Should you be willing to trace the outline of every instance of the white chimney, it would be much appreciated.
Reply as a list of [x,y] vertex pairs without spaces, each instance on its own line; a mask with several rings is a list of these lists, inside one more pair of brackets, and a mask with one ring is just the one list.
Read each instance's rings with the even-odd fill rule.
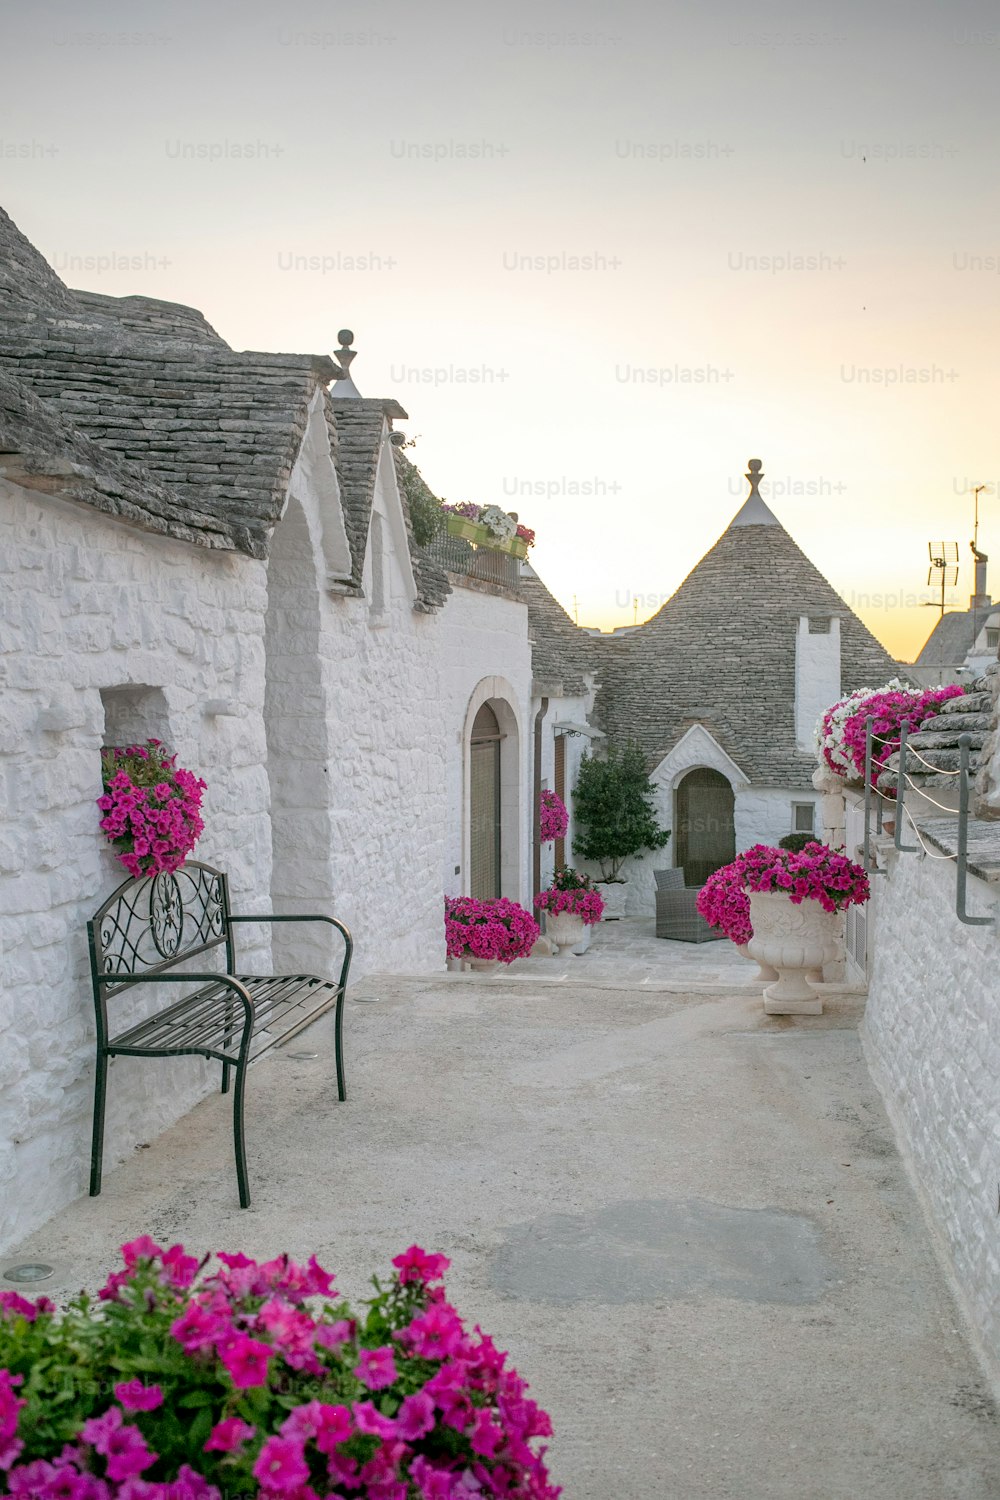
[[795,728],[797,749],[802,753],[813,754],[816,748],[815,730],[822,713],[841,697],[841,662],[840,619],[836,615],[813,619],[805,615],[800,617],[796,640],[795,673]]

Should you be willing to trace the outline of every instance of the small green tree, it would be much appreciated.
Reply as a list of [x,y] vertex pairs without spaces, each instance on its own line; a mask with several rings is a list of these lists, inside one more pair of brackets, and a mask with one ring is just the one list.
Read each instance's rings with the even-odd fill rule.
[[644,851],[662,848],[671,835],[660,827],[652,801],[656,792],[647,774],[643,752],[634,741],[620,747],[609,744],[602,759],[586,755],[581,762],[573,803],[576,832],[573,841],[574,855],[599,863],[604,881],[617,881],[622,864],[627,858]]

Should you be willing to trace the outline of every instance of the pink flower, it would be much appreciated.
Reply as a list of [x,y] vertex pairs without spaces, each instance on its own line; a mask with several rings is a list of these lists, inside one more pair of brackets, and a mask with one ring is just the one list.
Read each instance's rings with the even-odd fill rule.
[[219,1347],[219,1356],[229,1373],[234,1385],[239,1389],[265,1385],[268,1377],[268,1359],[274,1352],[269,1345],[243,1335],[238,1335]]
[[161,1387],[157,1383],[146,1387],[140,1379],[134,1379],[128,1382],[121,1382],[114,1387],[115,1398],[129,1411],[151,1411],[162,1405],[164,1399]]
[[204,1446],[205,1451],[233,1452],[255,1435],[256,1428],[235,1416],[221,1420],[212,1429],[210,1435]]
[[363,1349],[359,1355],[359,1363],[352,1373],[371,1390],[379,1390],[391,1385],[398,1378],[392,1349],[386,1345],[373,1350]]
[[396,1428],[399,1436],[407,1442],[413,1442],[430,1432],[434,1425],[434,1402],[423,1390],[404,1398],[396,1419]]
[[15,1395],[15,1388],[23,1384],[23,1377],[19,1375],[11,1375],[7,1369],[0,1369],[0,1469],[9,1469],[23,1448],[23,1442],[16,1438],[19,1411],[27,1404],[25,1400]]
[[358,1432],[390,1439],[396,1437],[396,1427],[393,1420],[382,1415],[371,1401],[353,1402],[352,1411],[355,1425]]
[[340,1320],[332,1324],[319,1323],[315,1329],[315,1342],[325,1349],[336,1352],[343,1344],[352,1340],[356,1332],[356,1322],[352,1320]]
[[154,1261],[160,1258],[163,1254],[162,1248],[148,1236],[145,1235],[121,1246],[121,1251],[127,1270],[133,1271],[141,1260]]
[[254,1477],[258,1479],[265,1492],[282,1494],[297,1490],[309,1481],[309,1470],[301,1444],[285,1438],[272,1436],[266,1440],[253,1467]]
[[472,1429],[469,1435],[471,1446],[475,1452],[486,1458],[492,1458],[504,1443],[504,1431],[494,1423],[490,1411],[481,1408],[476,1413]]
[[444,1255],[426,1252],[420,1247],[414,1244],[405,1251],[393,1258],[392,1263],[398,1270],[400,1283],[417,1282],[425,1284],[442,1279],[452,1262]]
[[454,1309],[447,1304],[434,1304],[424,1314],[414,1319],[407,1328],[396,1335],[418,1358],[445,1359],[457,1352],[461,1344],[463,1331],[461,1321]]
[[106,1459],[106,1472],[109,1479],[118,1481],[136,1477],[156,1461],[156,1455],[150,1452],[140,1431],[134,1427],[123,1423],[121,1411],[116,1407],[111,1407],[102,1417],[90,1419],[81,1428],[81,1438]]

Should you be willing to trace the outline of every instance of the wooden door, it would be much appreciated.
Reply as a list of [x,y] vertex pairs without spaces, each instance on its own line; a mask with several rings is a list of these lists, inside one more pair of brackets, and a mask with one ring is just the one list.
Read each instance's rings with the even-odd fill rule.
[[734,794],[728,779],[710,768],[697,768],[686,775],[677,787],[675,832],[677,864],[684,869],[686,886],[702,886],[712,872],[735,859]]

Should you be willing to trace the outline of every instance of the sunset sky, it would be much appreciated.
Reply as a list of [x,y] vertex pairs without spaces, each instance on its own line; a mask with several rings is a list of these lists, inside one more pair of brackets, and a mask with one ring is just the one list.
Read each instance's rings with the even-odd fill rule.
[[4,4],[3,206],[71,286],[193,303],[235,348],[330,352],[343,325],[356,331],[355,381],[365,396],[393,396],[409,411],[414,461],[444,497],[502,503],[538,532],[534,563],[579,623],[609,628],[651,615],[713,542],[742,501],[747,457],[763,459],[765,498],[805,550],[891,651],[911,660],[935,620],[926,584],[928,539],[957,540],[963,568],[951,602],[964,609],[971,587],[972,485],[982,484],[980,544],[991,554],[991,591],[1000,595],[1000,455],[996,443],[1000,201],[995,187],[1000,16],[988,3],[683,6],[513,3],[501,7],[391,0],[173,0],[169,2]]

